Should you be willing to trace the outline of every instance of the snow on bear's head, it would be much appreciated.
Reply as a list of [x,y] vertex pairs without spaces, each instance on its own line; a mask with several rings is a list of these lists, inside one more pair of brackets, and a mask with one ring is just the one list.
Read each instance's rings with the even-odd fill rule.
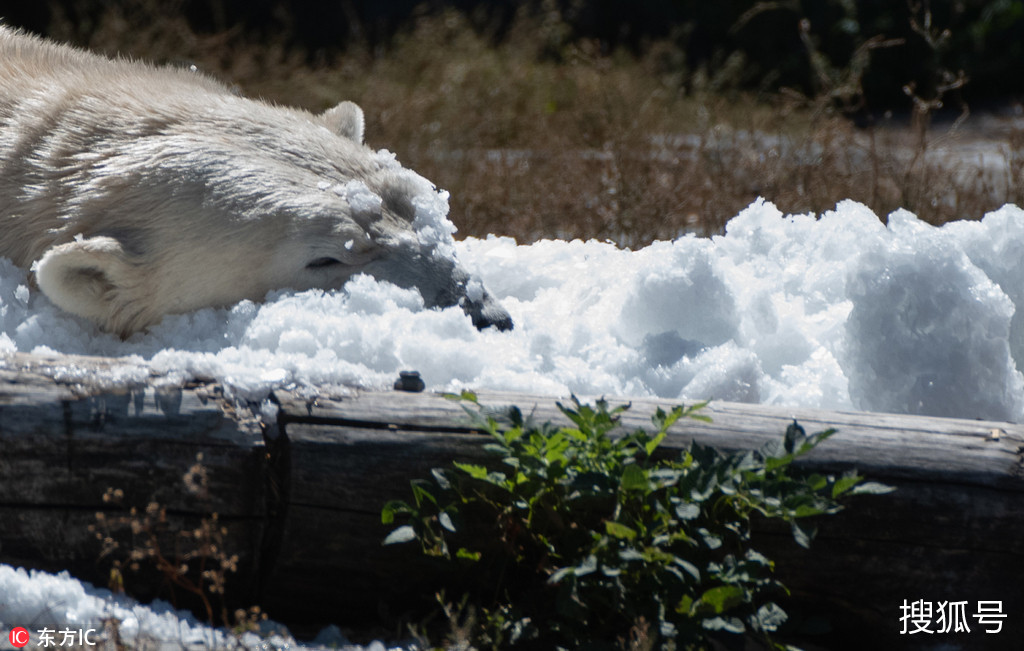
[[350,277],[360,273],[420,291],[427,307],[461,305],[477,327],[512,328],[510,316],[457,264],[446,196],[417,174],[400,166],[393,155],[363,145],[364,113],[349,101],[318,115],[239,97],[216,82],[192,72],[104,58],[29,37],[0,27],[0,169],[0,224],[0,254],[34,270],[39,288],[57,305],[124,336],[157,322],[166,314],[260,299],[273,289],[341,288]]

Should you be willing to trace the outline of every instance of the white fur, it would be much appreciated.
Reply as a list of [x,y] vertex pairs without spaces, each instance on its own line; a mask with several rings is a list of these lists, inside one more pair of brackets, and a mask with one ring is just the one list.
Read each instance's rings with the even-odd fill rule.
[[124,336],[159,321],[164,314],[263,298],[271,288],[340,287],[350,276],[363,271],[420,291],[430,307],[461,303],[479,326],[512,327],[507,315],[489,296],[474,302],[464,297],[468,278],[445,248],[413,233],[417,197],[437,196],[430,182],[363,145],[365,122],[359,106],[346,101],[320,115],[239,97],[217,81],[192,71],[107,58],[49,42],[0,26],[0,254],[23,267],[34,265],[38,286],[55,304]]

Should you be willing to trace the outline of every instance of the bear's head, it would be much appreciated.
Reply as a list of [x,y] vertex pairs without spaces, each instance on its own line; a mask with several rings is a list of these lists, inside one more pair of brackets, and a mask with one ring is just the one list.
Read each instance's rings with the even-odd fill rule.
[[218,96],[218,106],[148,105],[145,123],[131,124],[126,138],[90,137],[87,129],[73,148],[88,151],[85,164],[64,180],[69,217],[62,229],[63,240],[47,249],[34,266],[38,286],[55,304],[124,336],[159,321],[165,315],[210,306],[226,306],[243,299],[261,300],[274,289],[340,288],[354,275],[364,273],[403,287],[418,289],[427,307],[461,306],[478,328],[511,329],[510,315],[456,262],[446,196],[417,174],[400,166],[389,152],[371,150],[363,144],[364,120],[361,108],[348,101],[318,115],[239,98]]

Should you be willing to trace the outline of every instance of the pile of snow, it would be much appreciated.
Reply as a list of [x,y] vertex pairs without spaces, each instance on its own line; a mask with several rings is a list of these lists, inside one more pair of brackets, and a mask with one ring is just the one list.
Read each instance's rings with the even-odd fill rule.
[[[57,575],[0,565],[0,627],[2,648],[15,648],[7,643],[6,634],[16,627],[26,628],[30,637],[30,648],[42,647],[111,648],[115,633],[128,649],[160,651],[203,651],[236,649],[247,651],[305,650],[312,651],[387,651],[380,641],[365,647],[348,644],[336,627],[327,628],[309,645],[298,644],[283,626],[265,621],[259,631],[236,635],[198,623],[191,614],[174,610],[166,603],[157,601],[146,607],[127,597],[75,581],[64,572]],[[42,638],[45,630],[49,643]]]
[[[516,324],[512,332],[476,331],[461,309],[426,310],[418,293],[359,275],[339,291],[274,292],[261,304],[245,301],[231,307],[173,316],[124,342],[60,311],[28,284],[26,272],[0,259],[0,350],[126,356],[175,377],[202,376],[219,379],[238,397],[259,400],[276,387],[326,385],[389,388],[401,370],[420,370],[429,390],[488,388],[561,395],[656,396],[677,400],[714,399],[795,406],[911,413],[1018,421],[1024,416],[1024,382],[1016,361],[1024,359],[1024,325],[1015,307],[1024,304],[1024,211],[1009,205],[977,222],[957,222],[933,228],[903,210],[889,216],[887,227],[866,207],[847,201],[821,216],[783,216],[771,203],[758,200],[727,224],[725,235],[708,239],[686,236],[632,251],[597,241],[542,241],[524,246],[505,236],[456,242],[457,258],[510,312]],[[447,224],[444,194],[435,203],[416,207],[430,227]]]

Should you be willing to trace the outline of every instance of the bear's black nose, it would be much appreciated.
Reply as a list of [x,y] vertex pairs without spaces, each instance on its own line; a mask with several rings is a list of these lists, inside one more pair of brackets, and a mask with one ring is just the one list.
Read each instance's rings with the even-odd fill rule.
[[513,329],[513,322],[510,316],[505,314],[498,318],[490,318],[484,315],[475,315],[471,314],[472,322],[477,329],[482,330],[486,328],[493,327],[500,331],[508,331]]
[[513,329],[513,322],[509,314],[492,300],[488,298],[482,303],[464,302],[463,309],[471,318],[473,324],[478,330],[493,327],[500,331],[508,331]]

